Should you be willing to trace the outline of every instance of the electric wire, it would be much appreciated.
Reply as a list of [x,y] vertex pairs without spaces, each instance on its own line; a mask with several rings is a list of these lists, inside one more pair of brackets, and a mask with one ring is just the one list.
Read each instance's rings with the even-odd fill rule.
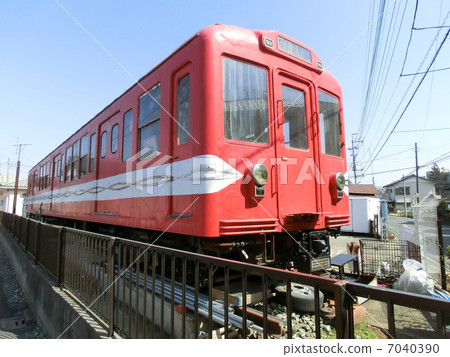
[[394,131],[403,117],[405,113],[415,96],[422,84],[428,73],[428,72],[435,61],[439,53],[448,37],[450,30],[448,30],[445,36],[435,54],[431,62],[428,67],[426,72],[421,79],[415,89],[395,124],[388,136],[383,143],[380,148],[377,152],[374,158],[371,162],[366,168],[363,172],[364,174],[370,166],[374,160],[379,154],[384,147]]

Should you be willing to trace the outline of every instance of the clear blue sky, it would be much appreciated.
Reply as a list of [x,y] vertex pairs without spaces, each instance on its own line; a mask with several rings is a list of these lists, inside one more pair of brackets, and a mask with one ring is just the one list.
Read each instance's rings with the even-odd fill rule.
[[[60,0],[60,4],[113,56],[136,78],[140,78],[197,31],[205,26],[216,23],[230,24],[252,29],[272,29],[280,31],[311,47],[342,85],[348,148],[351,144],[351,133],[359,132],[367,72],[367,46],[373,41],[376,24],[369,28],[374,9],[378,11],[379,1],[342,0],[338,1],[221,1],[100,1]],[[2,0],[0,4],[0,37],[1,41],[0,72],[0,173],[6,173],[6,161],[17,159],[14,146],[18,136],[21,143],[30,144],[22,152],[23,178],[31,167],[135,82],[105,53],[54,0]],[[373,116],[358,157],[362,168],[368,160],[368,148],[373,154],[384,140],[381,134],[386,127],[389,132],[416,86],[420,77],[415,80],[406,94],[411,77],[399,79],[413,18],[415,1],[387,0],[383,35],[393,47],[392,37],[400,30],[386,81],[378,79],[377,91],[382,94],[379,100],[372,99]],[[420,132],[394,133],[380,153],[379,158],[391,156],[374,162],[360,182],[372,183],[372,173],[414,166],[414,141],[419,144],[419,165],[450,151],[450,130]],[[399,124],[397,131],[450,127],[450,70],[428,75]],[[420,0],[416,26],[436,26],[443,22],[450,8],[447,0]],[[405,72],[415,72],[438,30],[427,30],[414,33],[405,67]],[[444,43],[434,68],[450,67],[450,38]],[[406,170],[374,175],[376,185],[384,185],[412,171]],[[421,69],[426,68],[447,30],[443,29]],[[450,159],[439,164],[450,169]],[[390,57],[381,62],[386,69]],[[379,51],[387,53],[382,44]],[[421,169],[420,174],[424,176],[426,169]],[[403,22],[399,25],[404,10]]]

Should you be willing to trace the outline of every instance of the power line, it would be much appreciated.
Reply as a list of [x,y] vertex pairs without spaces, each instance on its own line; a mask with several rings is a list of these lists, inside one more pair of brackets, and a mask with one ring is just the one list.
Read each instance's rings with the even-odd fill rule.
[[392,129],[390,133],[376,154],[374,158],[369,165],[363,172],[364,174],[370,166],[374,160],[379,154],[384,147],[387,142],[394,131],[403,117],[405,113],[423,82],[429,72],[428,72],[432,66],[436,59],[440,51],[450,32],[450,30],[448,30],[445,36],[435,54],[425,73],[419,82],[414,91],[408,102],[400,115],[397,121]]
[[[407,6],[407,1],[405,4],[395,40],[393,44],[392,41],[394,37],[391,33],[391,27],[395,28],[398,20],[398,15],[400,11],[400,5],[398,8],[394,26],[392,26],[392,21],[395,15],[392,15],[390,25],[386,35],[389,39],[389,45],[386,41],[386,43],[381,61],[380,69],[377,75],[377,79],[369,107],[370,109],[365,120],[368,122],[365,129],[365,134],[361,132],[362,140],[364,140],[370,129],[374,121],[375,116],[378,110],[382,96],[385,92],[385,88],[391,66],[393,62],[394,55],[397,45]],[[390,58],[388,61],[387,59],[390,53]],[[388,46],[390,50],[387,50]]]
[[406,63],[406,62],[408,55],[410,45],[412,38],[413,31],[417,14],[418,6],[418,0],[416,0],[416,2],[414,14],[413,20],[411,28],[410,35],[408,43],[404,60],[401,72],[402,74]]
[[413,30],[420,30],[437,29],[446,28],[450,28],[450,26],[433,26],[429,27],[413,27]]
[[[403,77],[419,75],[426,73],[424,72],[415,72],[417,73],[402,74],[399,76]],[[446,67],[444,68],[432,70],[429,71],[429,73],[437,72],[441,71],[448,70],[450,69],[450,67]]]
[[433,131],[450,130],[450,128],[432,128],[430,129],[424,129],[410,130],[396,131],[393,133],[400,133],[417,132]]
[[[439,156],[448,155],[436,160],[436,159],[428,161],[426,164],[421,165],[417,166],[420,168],[424,168],[429,166],[432,164],[441,162],[446,160],[450,158],[450,152],[447,153]],[[366,176],[368,176],[386,173],[392,172],[396,172],[405,170],[416,169],[416,166],[410,166],[412,167],[408,167],[390,170],[381,171],[373,173],[366,174]],[[413,173],[414,171],[410,172]],[[407,177],[409,175],[408,173]]]

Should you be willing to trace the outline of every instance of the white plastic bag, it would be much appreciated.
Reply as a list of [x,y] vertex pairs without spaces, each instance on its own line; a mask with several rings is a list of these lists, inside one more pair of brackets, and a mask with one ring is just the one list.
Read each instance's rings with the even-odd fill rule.
[[412,259],[404,259],[403,266],[405,270],[400,277],[398,281],[394,283],[393,288],[399,290],[423,294],[428,292],[431,293],[434,291],[434,284],[433,280],[429,278],[427,273],[423,269],[422,263]]

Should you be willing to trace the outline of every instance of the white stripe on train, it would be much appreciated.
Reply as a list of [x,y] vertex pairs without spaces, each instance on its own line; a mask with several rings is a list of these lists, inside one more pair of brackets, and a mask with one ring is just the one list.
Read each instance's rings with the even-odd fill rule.
[[189,159],[136,170],[98,180],[91,181],[77,185],[73,185],[59,189],[25,198],[25,205],[36,204],[78,202],[89,201],[104,201],[129,198],[206,194],[217,192],[239,180],[243,175],[219,157],[212,155],[201,155]]

